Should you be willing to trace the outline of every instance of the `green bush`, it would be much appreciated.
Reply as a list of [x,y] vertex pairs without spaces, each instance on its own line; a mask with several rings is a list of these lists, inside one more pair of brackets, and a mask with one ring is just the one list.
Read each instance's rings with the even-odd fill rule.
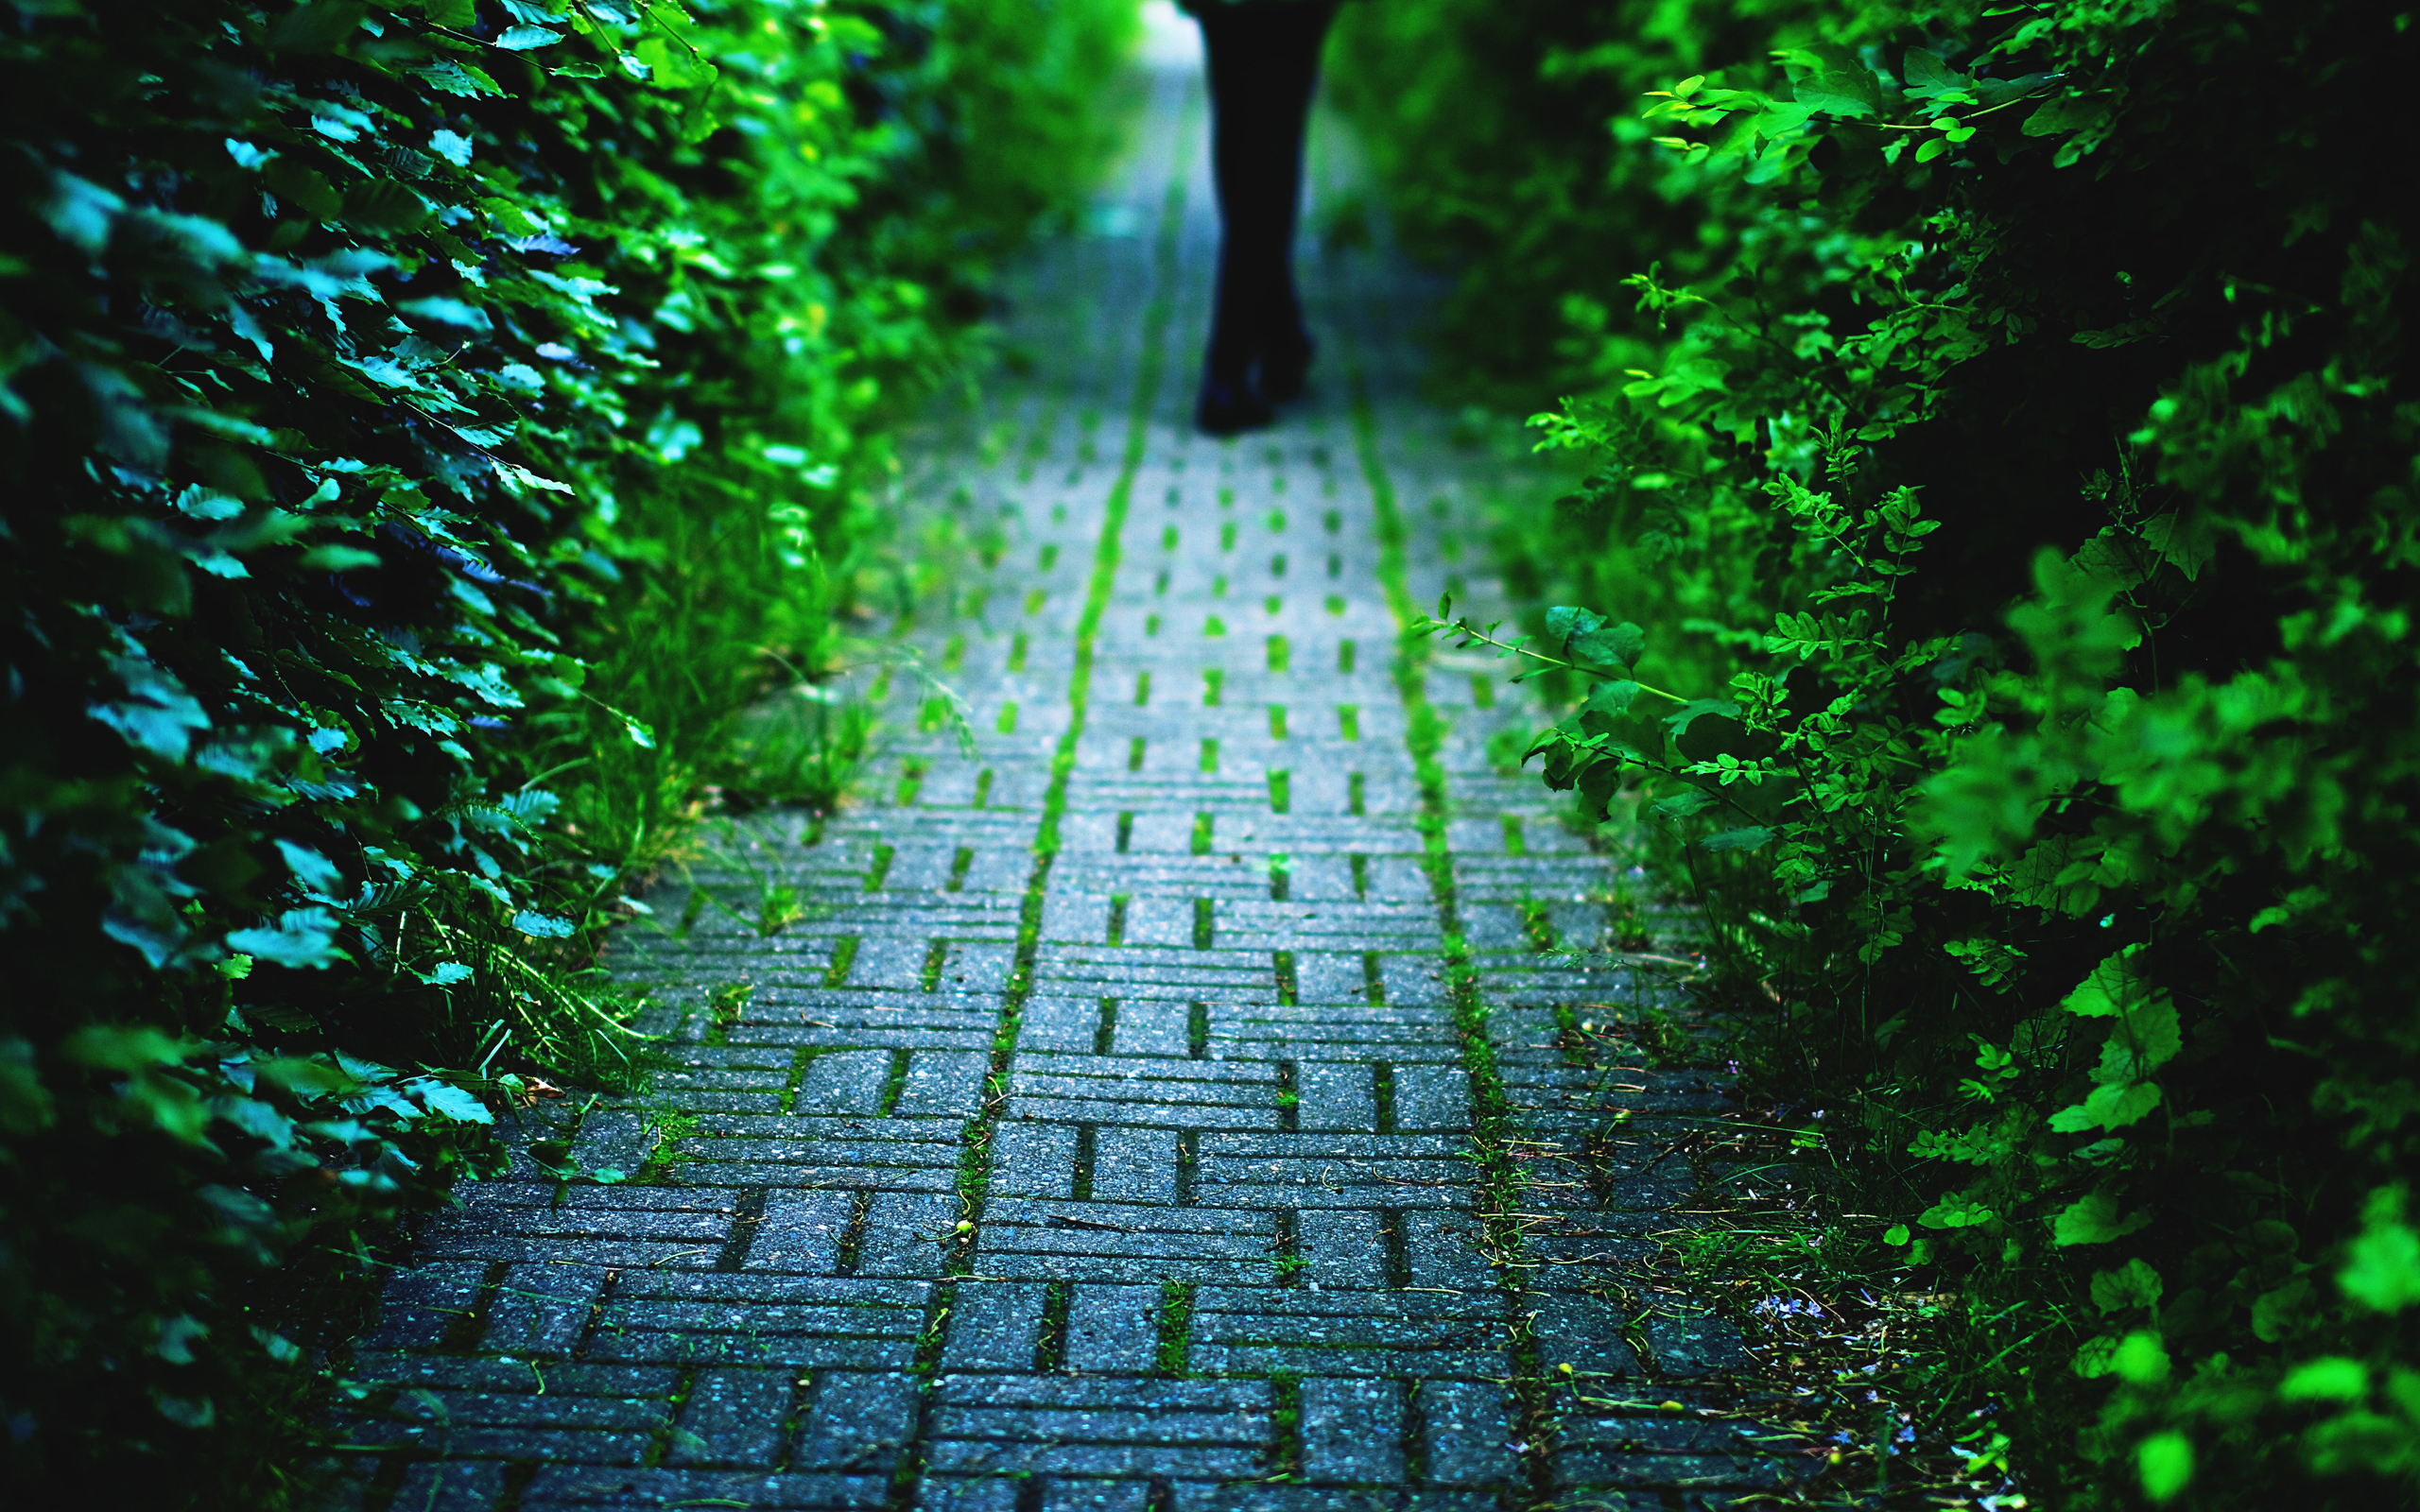
[[[1573,339],[1600,352],[1593,383],[1540,423],[1596,468],[1574,496],[1507,540],[1579,562],[1532,572],[1581,600],[1538,626],[1582,701],[1538,747],[1549,781],[1601,816],[1637,802],[1705,903],[1723,974],[1746,1002],[1779,996],[1754,1048],[1769,1088],[1837,1111],[1825,1138],[1906,1207],[1876,1242],[1965,1293],[1967,1332],[1932,1376],[1938,1406],[1996,1410],[2038,1504],[2364,1507],[2407,1503],[2420,1478],[2420,1242],[2405,1186],[2415,1162],[2415,459],[2420,435],[2401,332],[2419,201],[2409,159],[2363,153],[2368,110],[2411,66],[2409,19],[2351,3],[2105,6],[2065,0],[2031,7],[1800,5],[1764,15],[1731,64],[1651,75],[1634,31],[1604,46],[1643,102],[1660,167],[1619,167],[1557,224],[1667,223],[1677,197],[1703,219],[1686,248],[1626,252],[1636,309],[1613,318],[1592,284],[1574,280]],[[1409,201],[1457,181],[1411,162]]]
[[[756,692],[821,673],[889,459],[882,428],[953,359],[993,258],[1073,185],[1097,141],[1087,106],[1133,22],[1116,0],[790,3],[786,0],[430,0],[410,4],[20,0],[0,18],[0,482],[7,665],[0,748],[0,1483],[23,1504],[274,1503],[292,1493],[292,1419],[310,1380],[292,1299],[303,1277],[360,1275],[386,1221],[496,1159],[488,1106],[539,1073],[610,1087],[637,1077],[637,1038],[589,962],[629,884],[676,840],[700,782],[728,772],[736,711]],[[793,762],[786,790],[830,786],[829,763]]]

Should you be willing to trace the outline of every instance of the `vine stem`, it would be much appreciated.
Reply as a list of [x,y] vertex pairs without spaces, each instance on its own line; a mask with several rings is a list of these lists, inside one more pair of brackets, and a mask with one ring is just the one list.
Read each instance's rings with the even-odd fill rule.
[[[1464,644],[1477,642],[1495,647],[1507,654],[1527,657],[1548,666],[1582,672],[1604,680],[1616,680],[1616,675],[1593,666],[1550,656],[1532,650],[1523,642],[1506,642],[1469,623],[1466,618],[1448,623],[1423,618],[1413,628],[1440,633],[1462,633],[1466,638]],[[1625,675],[1617,679],[1634,681],[1641,691],[1680,703],[1691,701],[1685,696],[1657,688]]]

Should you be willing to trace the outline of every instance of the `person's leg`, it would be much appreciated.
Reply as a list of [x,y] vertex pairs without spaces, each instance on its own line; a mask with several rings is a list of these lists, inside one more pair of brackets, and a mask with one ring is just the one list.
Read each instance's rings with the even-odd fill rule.
[[1304,2],[1272,7],[1276,33],[1268,51],[1270,72],[1263,162],[1267,168],[1264,242],[1256,250],[1261,267],[1256,330],[1260,392],[1266,401],[1280,404],[1298,396],[1312,350],[1293,276],[1292,256],[1302,194],[1304,138],[1324,36],[1334,10],[1333,5]]
[[1291,279],[1290,253],[1301,187],[1302,137],[1322,41],[1334,8],[1318,0],[1298,3],[1204,7],[1200,17],[1205,41],[1213,108],[1213,164],[1223,230],[1201,413],[1203,428],[1222,432],[1268,423],[1270,412],[1252,384],[1252,365],[1275,351],[1278,361],[1263,370],[1284,398],[1297,391],[1308,351]]

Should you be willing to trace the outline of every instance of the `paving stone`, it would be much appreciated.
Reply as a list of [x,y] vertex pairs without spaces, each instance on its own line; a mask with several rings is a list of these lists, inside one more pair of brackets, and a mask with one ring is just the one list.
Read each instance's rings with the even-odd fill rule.
[[382,1349],[437,1347],[450,1332],[464,1327],[482,1297],[489,1267],[483,1263],[456,1262],[426,1264],[397,1278],[385,1293],[378,1324],[362,1341],[364,1349]]
[[752,1271],[800,1272],[827,1276],[837,1269],[839,1251],[848,1232],[856,1202],[853,1194],[836,1191],[784,1192],[769,1197],[747,1251],[744,1268]]
[[1111,1050],[1117,1056],[1184,1057],[1188,1054],[1191,1038],[1191,1007],[1187,1003],[1145,1000],[1120,1005]]
[[779,1458],[795,1387],[793,1375],[786,1371],[706,1369],[698,1373],[676,1426],[666,1462],[675,1465],[724,1465],[771,1468]]
[[990,1191],[1000,1195],[1073,1198],[1079,1133],[1073,1126],[1006,1123],[994,1135]]
[[1046,1288],[1037,1282],[966,1280],[956,1285],[942,1356],[944,1370],[1033,1371],[1043,1334]]
[[821,1374],[815,1383],[812,1405],[792,1452],[793,1468],[844,1471],[851,1475],[888,1474],[915,1435],[921,1408],[919,1385],[914,1378],[903,1373],[868,1374],[834,1370]]
[[374,1420],[354,1423],[350,1430],[354,1441],[464,1459],[504,1458],[612,1465],[637,1465],[653,1445],[653,1434],[572,1428],[530,1427],[444,1421],[428,1424]]
[[1091,1054],[1100,1049],[1101,1000],[1094,999],[1037,996],[1027,1000],[1017,1040],[1021,1052],[1052,1051]]
[[406,1467],[390,1505],[432,1512],[485,1512],[497,1505],[505,1491],[505,1467],[497,1462],[467,1459],[419,1463]]
[[972,1477],[927,1475],[924,1477],[917,1487],[916,1512],[1020,1512],[1020,1502],[1025,1493],[1025,1481],[987,1475]]
[[1469,1078],[1460,1068],[1440,1066],[1403,1066],[1394,1070],[1394,1127],[1403,1132],[1466,1129],[1471,1126]]
[[1481,1235],[1478,1219],[1465,1215],[1409,1210],[1401,1216],[1408,1266],[1414,1284],[1467,1290],[1488,1286],[1494,1283],[1494,1272],[1478,1245]]
[[1407,1394],[1403,1381],[1389,1379],[1343,1380],[1314,1378],[1300,1383],[1301,1429],[1303,1439],[1303,1474],[1314,1482],[1396,1483],[1405,1477],[1404,1441]]
[[1637,1378],[1645,1375],[1634,1351],[1624,1338],[1625,1320],[1620,1312],[1599,1297],[1583,1295],[1564,1295],[1541,1298],[1530,1324],[1543,1364],[1551,1371],[1567,1366],[1575,1372]]
[[810,1062],[799,1085],[795,1106],[803,1111],[839,1114],[873,1115],[881,1110],[882,1099],[892,1074],[892,1055],[887,1050],[873,1049],[855,1051],[838,1051],[818,1056]]
[[1368,1211],[1305,1210],[1297,1216],[1297,1252],[1305,1263],[1305,1273],[1307,1281],[1324,1288],[1376,1290],[1389,1284],[1388,1260],[1382,1215]]
[[1153,1286],[1079,1283],[1072,1290],[1066,1323],[1065,1366],[1075,1371],[1140,1373],[1156,1367],[1158,1351],[1157,1318],[1161,1303],[1161,1291]]
[[1201,1136],[1199,1166],[1194,1178],[1195,1201],[1209,1205],[1262,1207],[1467,1207],[1475,1200],[1468,1162],[1459,1159],[1461,1144],[1427,1136],[1365,1136],[1308,1133],[1253,1136],[1215,1133]]
[[[1502,1504],[1494,1492],[1426,1491],[1398,1488],[1379,1489],[1267,1485],[1229,1486],[1199,1482],[1175,1482],[1169,1504],[1176,1512],[1499,1512]],[[1593,1502],[1588,1512],[1600,1512]]]
[[418,1389],[453,1390],[489,1394],[529,1393],[573,1397],[593,1396],[623,1398],[670,1397],[680,1384],[681,1372],[675,1368],[449,1355],[411,1355],[362,1352],[355,1354],[352,1373],[354,1379],[369,1383],[391,1384]]
[[1514,1431],[1513,1401],[1502,1384],[1479,1381],[1427,1380],[1420,1385],[1419,1399],[1428,1478],[1445,1486],[1489,1486],[1512,1482],[1522,1472],[1519,1458],[1511,1444]]
[[1298,1104],[1296,1126],[1302,1130],[1377,1132],[1377,1107],[1373,1068],[1367,1064],[1306,1062],[1296,1067]]
[[1175,1132],[1156,1129],[1103,1128],[1096,1131],[1092,1191],[1098,1199],[1123,1202],[1172,1203],[1176,1200],[1180,1145]]
[[603,1290],[607,1272],[590,1267],[520,1263],[509,1268],[489,1309],[485,1344],[489,1349],[545,1355],[567,1355],[578,1342]]
[[1218,1383],[1156,1382],[1007,1381],[988,1392],[956,1378],[945,1378],[935,1396],[928,1464],[941,1473],[1150,1476],[1183,1472],[1227,1478],[1267,1473],[1270,1425],[1266,1394],[1201,1389]]
[[955,1196],[942,1194],[878,1192],[871,1199],[856,1273],[868,1276],[938,1277],[942,1272],[942,1248],[953,1235],[960,1206]]
[[584,1170],[610,1168],[633,1174],[643,1166],[655,1140],[645,1115],[635,1110],[604,1109],[593,1111],[582,1119],[570,1154],[571,1160]]
[[667,1508],[671,1507],[729,1506],[816,1512],[873,1512],[887,1503],[890,1490],[888,1476],[745,1472],[664,1469],[634,1470],[560,1465],[543,1467],[526,1488],[519,1505],[527,1512],[565,1507]]
[[897,1110],[902,1116],[971,1116],[980,1102],[982,1081],[989,1068],[987,1057],[978,1053],[919,1051],[911,1056]]
[[977,1241],[978,1270],[987,1275],[1056,1280],[1077,1273],[1107,1281],[1135,1282],[1175,1280],[1240,1284],[1268,1281],[1281,1242],[1274,1213],[1000,1199],[989,1203]]
[[1507,1332],[1502,1297],[1492,1291],[1472,1297],[1407,1292],[1270,1291],[1204,1287],[1194,1298],[1187,1359],[1191,1368],[1210,1373],[1500,1377],[1507,1373]]
[[1668,1375],[1682,1377],[1748,1372],[1756,1369],[1756,1362],[1744,1344],[1736,1326],[1701,1305],[1667,1298],[1644,1316],[1641,1327],[1659,1369]]

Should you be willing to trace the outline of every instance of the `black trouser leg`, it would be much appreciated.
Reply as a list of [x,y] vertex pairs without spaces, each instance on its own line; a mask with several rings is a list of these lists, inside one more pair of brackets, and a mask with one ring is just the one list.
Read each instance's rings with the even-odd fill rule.
[[1296,0],[1286,4],[1204,5],[1199,16],[1205,41],[1212,102],[1214,174],[1221,215],[1222,233],[1208,367],[1214,380],[1241,384],[1250,364],[1272,343],[1298,348],[1303,318],[1290,266],[1301,191],[1303,138],[1324,35],[1335,9],[1331,2]]

